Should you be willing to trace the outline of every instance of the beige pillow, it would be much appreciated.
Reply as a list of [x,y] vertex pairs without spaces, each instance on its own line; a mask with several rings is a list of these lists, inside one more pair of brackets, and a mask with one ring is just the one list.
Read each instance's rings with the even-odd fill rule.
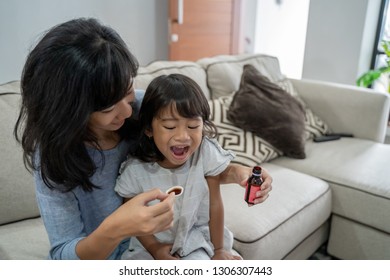
[[203,67],[207,74],[207,84],[210,90],[211,98],[216,99],[222,96],[227,96],[238,89],[244,65],[247,64],[252,64],[264,75],[268,77],[272,81],[279,80],[284,77],[280,70],[278,59],[272,56],[261,54],[241,54],[237,55],[222,55],[206,58],[202,58],[196,62]]
[[141,66],[138,71],[137,77],[135,79],[135,83],[134,87],[137,89],[146,89],[150,82],[156,77],[163,75],[168,75],[174,73],[179,73],[187,76],[193,79],[201,88],[205,95],[207,99],[210,99],[210,95],[209,90],[207,86],[206,79],[206,72],[201,66],[194,62],[186,61],[157,61],[153,62],[146,66]]

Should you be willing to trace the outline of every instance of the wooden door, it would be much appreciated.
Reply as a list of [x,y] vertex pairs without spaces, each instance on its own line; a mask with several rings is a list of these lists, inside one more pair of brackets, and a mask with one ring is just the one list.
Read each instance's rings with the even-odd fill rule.
[[223,54],[237,54],[238,50],[241,0],[170,0],[169,15],[169,31],[170,35],[169,52],[169,60],[184,60],[195,61],[201,58],[206,57]]

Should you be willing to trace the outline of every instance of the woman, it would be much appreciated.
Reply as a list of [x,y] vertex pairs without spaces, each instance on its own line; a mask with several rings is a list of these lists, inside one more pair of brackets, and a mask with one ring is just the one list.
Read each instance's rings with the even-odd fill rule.
[[[153,234],[172,227],[174,195],[167,195],[156,189],[138,195],[125,204],[115,192],[114,188],[119,166],[134,145],[133,139],[138,135],[135,126],[131,124],[132,105],[139,105],[140,100],[136,100],[133,82],[137,73],[138,63],[121,38],[112,28],[101,25],[96,19],[75,19],[56,26],[48,31],[28,56],[23,72],[21,84],[22,106],[14,131],[16,139],[23,145],[25,165],[34,173],[38,205],[51,243],[50,259],[118,259],[127,248],[130,236],[140,236]],[[250,173],[245,169],[238,170],[232,178],[226,178],[226,182],[240,182]],[[266,199],[271,188],[271,177],[266,174],[265,190],[259,194],[257,203]],[[148,202],[156,199],[162,202],[147,207]]]

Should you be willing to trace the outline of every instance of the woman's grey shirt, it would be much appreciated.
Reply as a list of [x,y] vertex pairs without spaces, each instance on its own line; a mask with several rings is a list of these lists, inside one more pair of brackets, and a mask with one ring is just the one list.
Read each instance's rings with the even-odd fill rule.
[[[62,192],[57,189],[49,189],[43,181],[39,171],[34,172],[36,188],[36,195],[40,213],[47,231],[51,247],[48,258],[51,259],[79,259],[76,253],[76,246],[79,241],[89,235],[101,224],[103,220],[117,209],[122,204],[123,200],[114,190],[116,180],[121,163],[126,159],[130,148],[134,148],[136,143],[122,140],[114,149],[103,151],[104,158],[101,153],[95,149],[91,148],[87,148],[89,154],[97,168],[96,172],[91,176],[91,181],[101,187],[90,192],[83,191],[81,187],[77,187],[68,192]],[[135,90],[135,101],[133,105],[133,114],[132,118],[137,118],[140,105],[144,94],[144,90]],[[129,245],[129,240],[126,239],[117,247],[109,257],[109,259],[119,259]],[[37,162],[39,166],[39,158]]]

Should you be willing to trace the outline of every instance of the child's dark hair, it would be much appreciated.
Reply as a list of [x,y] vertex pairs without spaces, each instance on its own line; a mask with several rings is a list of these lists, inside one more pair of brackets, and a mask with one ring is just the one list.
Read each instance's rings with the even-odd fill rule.
[[[24,67],[21,82],[22,106],[14,131],[15,138],[22,144],[24,152],[24,161],[27,168],[31,170],[40,170],[42,178],[46,185],[52,187],[56,184],[63,184],[65,192],[71,190],[77,186],[81,186],[85,190],[90,191],[96,186],[90,181],[90,177],[95,173],[96,167],[89,155],[85,146],[86,142],[93,143],[98,147],[96,136],[88,128],[89,119],[92,112],[104,110],[124,98],[132,84],[138,69],[138,63],[135,57],[131,54],[122,38],[111,28],[101,24],[95,19],[86,19],[80,18],[63,23],[50,29],[30,53]],[[38,155],[39,161],[33,160]]]
[[152,124],[153,118],[159,114],[163,108],[174,105],[179,115],[185,118],[192,118],[201,117],[203,121],[203,136],[216,137],[217,133],[217,129],[210,119],[210,108],[207,99],[198,84],[190,78],[181,74],[171,74],[169,75],[163,75],[153,79],[147,88],[145,94],[139,113],[139,124],[141,128],[139,143],[135,153],[137,157],[144,161],[151,162],[159,161],[164,159],[164,157],[155,145],[153,140],[146,136],[145,131],[150,130]]

